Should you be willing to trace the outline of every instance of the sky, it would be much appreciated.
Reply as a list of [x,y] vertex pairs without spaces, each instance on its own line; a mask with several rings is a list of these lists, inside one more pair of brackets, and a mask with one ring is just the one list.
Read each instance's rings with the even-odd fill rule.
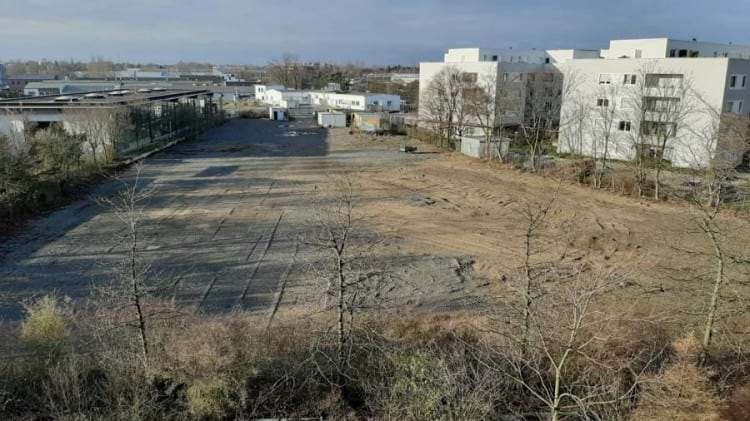
[[606,48],[609,39],[645,37],[668,37],[750,45],[750,0],[534,0],[518,1],[496,0],[104,0],[0,0],[0,62],[16,59],[87,60],[97,57],[115,61],[174,63],[178,61],[197,61],[218,64],[264,64],[290,51],[305,60],[343,63],[392,64],[412,65],[420,61],[439,61],[447,48],[479,46],[490,48]]

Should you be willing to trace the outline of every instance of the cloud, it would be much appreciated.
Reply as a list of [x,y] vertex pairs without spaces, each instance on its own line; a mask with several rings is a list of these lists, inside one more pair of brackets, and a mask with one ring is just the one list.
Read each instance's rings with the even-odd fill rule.
[[691,0],[632,0],[625,2],[582,0],[553,1],[549,0],[400,0],[288,0],[281,2],[250,0],[97,0],[0,0],[0,40],[0,58],[87,59],[96,55],[116,60],[171,62],[179,60],[256,63],[264,63],[286,51],[294,52],[305,58],[376,63],[413,63],[421,59],[437,59],[443,49],[456,46],[564,48],[569,47],[604,47],[610,38],[664,36],[750,43],[744,17],[750,13],[750,3],[721,0],[710,2]]

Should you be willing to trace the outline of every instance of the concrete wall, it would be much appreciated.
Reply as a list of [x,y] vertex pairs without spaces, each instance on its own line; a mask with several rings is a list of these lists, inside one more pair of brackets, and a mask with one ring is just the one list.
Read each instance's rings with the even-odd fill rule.
[[614,40],[610,41],[610,45],[608,50],[603,50],[602,58],[613,59],[617,59],[623,57],[636,58],[636,50],[641,50],[641,58],[666,58],[668,39],[664,38],[657,39],[643,39],[621,40]]

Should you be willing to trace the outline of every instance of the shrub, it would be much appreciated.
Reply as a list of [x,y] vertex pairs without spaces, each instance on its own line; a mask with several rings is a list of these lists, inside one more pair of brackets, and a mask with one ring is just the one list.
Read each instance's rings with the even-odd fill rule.
[[38,355],[53,358],[61,355],[68,351],[71,344],[71,333],[67,321],[67,301],[62,303],[55,295],[46,295],[33,302],[24,305],[26,316],[21,327],[20,340],[25,346]]
[[724,403],[718,396],[713,388],[710,379],[712,372],[697,366],[702,350],[699,340],[693,336],[675,340],[673,347],[676,360],[655,376],[647,376],[644,380],[639,405],[632,419],[637,420],[721,420],[720,412],[724,409]]
[[202,379],[197,381],[188,388],[187,395],[191,414],[200,419],[221,419],[229,417],[236,414],[239,410],[238,400],[232,396],[233,392],[228,384],[223,378],[217,377]]

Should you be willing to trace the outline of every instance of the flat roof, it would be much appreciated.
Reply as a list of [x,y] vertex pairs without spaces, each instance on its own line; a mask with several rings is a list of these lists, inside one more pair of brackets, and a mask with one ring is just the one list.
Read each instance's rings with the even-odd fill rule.
[[[146,92],[139,92],[135,90],[130,90],[125,94],[112,94],[123,90],[110,90],[84,92],[72,94],[14,98],[0,101],[0,110],[50,109],[71,108],[113,108],[137,105],[154,102],[193,97],[204,95],[210,95],[210,91],[204,89],[198,90],[176,89],[150,90]],[[85,97],[90,94],[99,94],[105,97]]]

